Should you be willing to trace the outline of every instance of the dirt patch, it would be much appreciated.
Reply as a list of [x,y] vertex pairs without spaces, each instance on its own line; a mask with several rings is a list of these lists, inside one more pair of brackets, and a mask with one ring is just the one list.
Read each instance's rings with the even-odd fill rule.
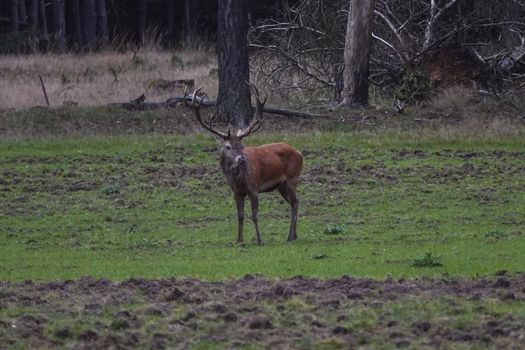
[[486,157],[493,158],[500,160],[512,159],[521,160],[525,160],[525,152],[496,150],[490,151],[483,151],[461,150],[445,150],[441,151],[438,151],[434,153],[436,156],[443,157],[454,157],[461,158],[465,160],[469,159]]
[[[301,348],[338,347],[339,343],[352,347],[380,343],[400,347],[408,346],[437,348],[457,344],[475,344],[482,348],[510,348],[519,344],[525,335],[524,313],[511,314],[489,308],[497,299],[502,305],[507,302],[523,309],[525,302],[525,274],[510,276],[503,270],[498,276],[476,279],[388,279],[381,281],[344,276],[337,279],[322,280],[298,276],[287,280],[270,280],[259,276],[247,275],[239,280],[208,282],[192,279],[164,279],[152,280],[135,278],[119,282],[86,277],[73,281],[57,281],[46,283],[34,283],[30,280],[18,283],[0,282],[0,304],[6,312],[0,313],[0,343],[10,346],[71,346],[75,348],[93,348],[122,347],[185,348],[219,343],[228,348],[237,348],[256,343],[262,347],[283,348]],[[429,307],[440,300],[433,314]]]

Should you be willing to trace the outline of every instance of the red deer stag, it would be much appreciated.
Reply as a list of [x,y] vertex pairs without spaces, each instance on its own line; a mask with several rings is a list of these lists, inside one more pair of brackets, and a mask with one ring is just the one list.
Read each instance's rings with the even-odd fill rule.
[[261,102],[257,88],[251,84],[250,85],[256,99],[256,110],[252,121],[249,126],[238,131],[236,135],[232,135],[230,131],[226,134],[217,130],[212,127],[212,119],[207,123],[202,120],[200,113],[200,103],[202,99],[196,97],[201,89],[194,90],[191,105],[195,113],[196,118],[203,128],[220,138],[222,145],[220,156],[220,165],[228,183],[233,192],[237,208],[238,220],[238,243],[243,242],[244,207],[246,197],[250,197],[252,212],[252,217],[256,232],[257,245],[262,244],[258,223],[258,193],[269,192],[277,189],[282,196],[291,206],[291,222],[287,241],[297,240],[297,222],[298,202],[296,191],[303,163],[303,157],[301,153],[287,144],[281,143],[266,144],[256,147],[244,146],[242,139],[255,132],[261,127],[261,121],[266,98]]

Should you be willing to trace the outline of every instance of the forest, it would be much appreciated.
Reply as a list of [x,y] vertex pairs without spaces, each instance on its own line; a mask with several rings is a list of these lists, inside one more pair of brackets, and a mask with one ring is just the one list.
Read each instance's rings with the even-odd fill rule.
[[519,349],[525,335],[525,0],[259,0],[0,0],[0,348],[158,349]]
[[[427,98],[433,89],[459,85],[466,85],[488,91],[508,91],[521,88],[523,82],[525,46],[524,30],[525,4],[520,0],[485,1],[463,0],[433,1],[427,0],[377,0],[373,12],[372,47],[369,80],[376,92],[393,98],[399,109]],[[144,47],[154,47],[167,50],[203,45],[215,52],[217,40],[218,1],[78,0],[11,0],[0,3],[0,53],[22,54],[39,53],[82,53],[112,50],[118,52],[134,51]],[[341,100],[347,19],[349,15],[349,1],[337,0],[264,1],[251,1],[245,9],[249,27],[248,38],[252,63],[252,73],[268,88],[331,92],[333,101]]]
[[[76,52],[105,48],[109,46],[122,49],[130,45],[140,46],[144,43],[144,35],[161,36],[165,47],[176,47],[179,42],[188,38],[202,37],[211,40],[215,37],[217,28],[217,1],[195,0],[174,1],[168,0],[55,0],[4,0],[0,5],[0,32],[3,44],[0,52],[19,53],[23,52],[72,50]],[[260,18],[269,18],[277,16],[282,6],[280,1],[259,0],[250,2],[250,17],[254,24]]]

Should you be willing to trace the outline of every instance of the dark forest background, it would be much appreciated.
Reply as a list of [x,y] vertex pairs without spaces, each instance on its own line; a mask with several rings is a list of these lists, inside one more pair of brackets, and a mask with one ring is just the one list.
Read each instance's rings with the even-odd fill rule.
[[[140,46],[148,36],[152,39],[163,39],[162,43],[167,47],[172,47],[183,41],[191,40],[197,37],[207,39],[212,42],[216,40],[217,20],[217,0],[1,0],[0,5],[0,53],[21,53],[71,50],[78,51],[108,47],[125,48],[131,45]],[[271,0],[250,1],[248,17],[253,25],[258,19],[278,17],[283,7],[281,1]]]

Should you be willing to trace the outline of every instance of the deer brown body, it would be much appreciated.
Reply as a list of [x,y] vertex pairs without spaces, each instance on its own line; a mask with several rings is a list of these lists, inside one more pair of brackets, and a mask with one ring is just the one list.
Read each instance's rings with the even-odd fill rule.
[[259,129],[264,103],[260,101],[257,89],[252,85],[250,85],[256,97],[257,103],[255,116],[249,127],[240,131],[235,135],[222,133],[212,128],[210,124],[205,124],[200,117],[199,106],[195,102],[196,91],[193,96],[193,106],[198,120],[204,128],[218,136],[222,139],[222,148],[220,156],[220,165],[228,183],[233,192],[237,208],[238,220],[238,235],[237,242],[243,242],[244,213],[245,199],[249,198],[251,204],[252,216],[256,231],[257,244],[262,243],[258,222],[258,193],[269,192],[277,189],[283,198],[291,205],[291,222],[288,237],[289,242],[297,239],[297,220],[298,202],[296,191],[303,164],[303,157],[301,153],[289,145],[282,143],[267,144],[255,147],[245,146],[242,142],[242,138]]

